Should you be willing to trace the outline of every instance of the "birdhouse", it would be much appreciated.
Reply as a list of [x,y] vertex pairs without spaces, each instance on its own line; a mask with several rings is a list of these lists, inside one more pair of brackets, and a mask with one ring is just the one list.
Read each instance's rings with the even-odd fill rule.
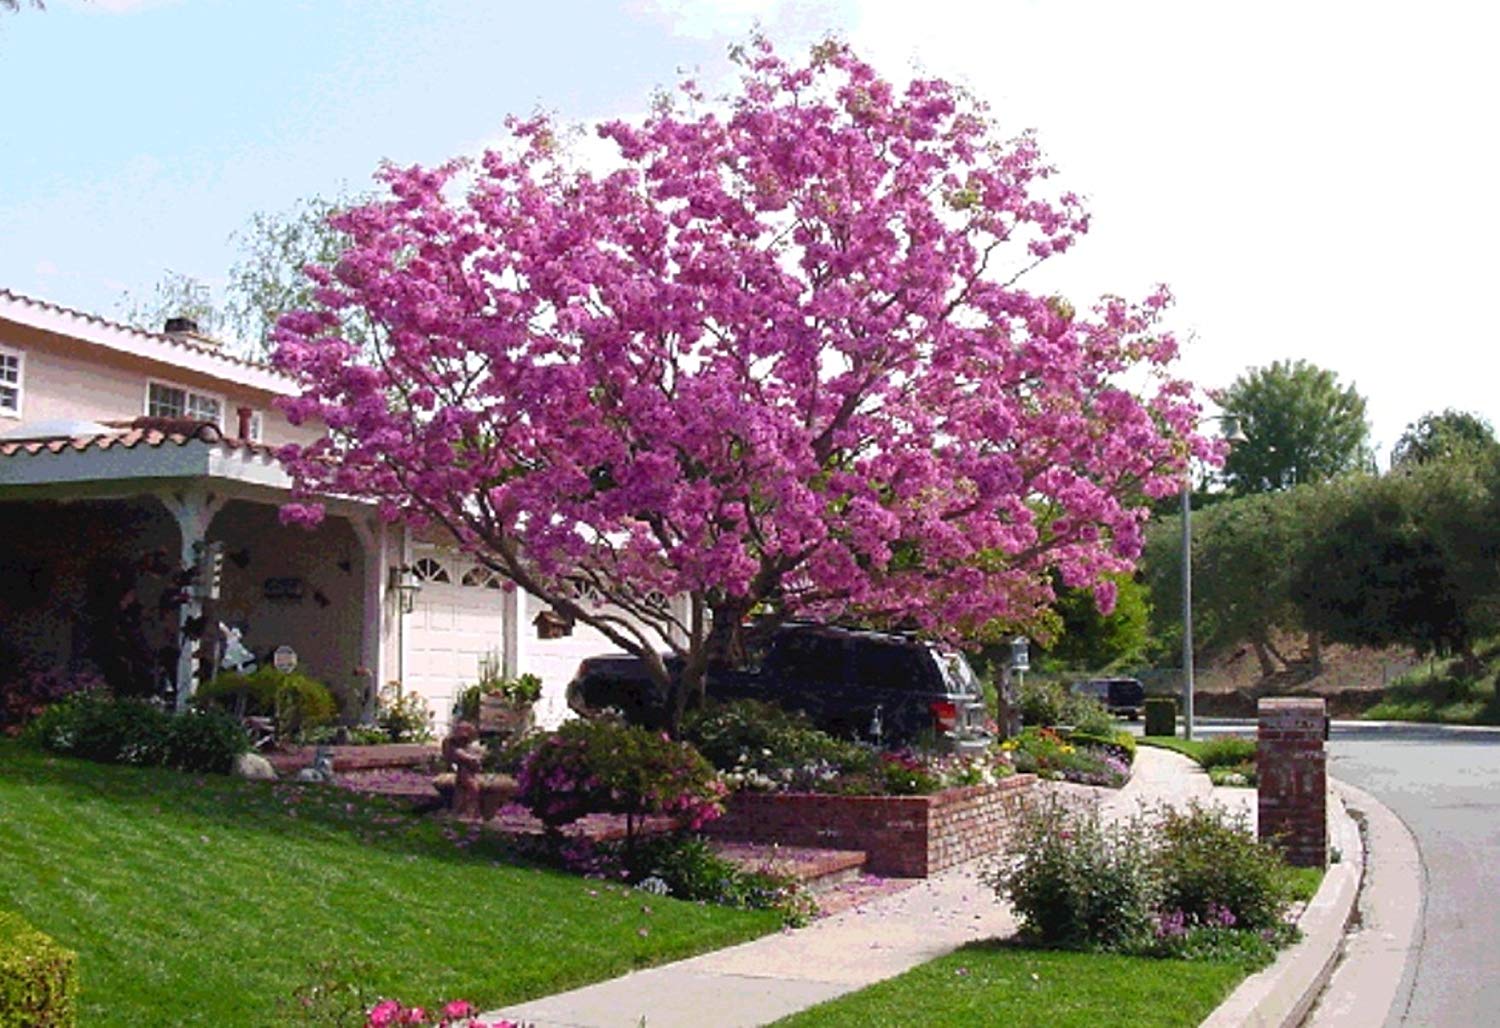
[[548,609],[540,612],[533,621],[539,639],[546,640],[561,638],[572,634],[574,623],[573,619],[560,613],[553,609]]

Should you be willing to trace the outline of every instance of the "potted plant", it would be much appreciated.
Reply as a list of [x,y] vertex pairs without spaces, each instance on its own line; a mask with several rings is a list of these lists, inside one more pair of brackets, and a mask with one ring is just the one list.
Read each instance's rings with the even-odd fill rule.
[[482,736],[512,738],[526,734],[534,727],[533,707],[543,691],[541,679],[532,673],[511,677],[503,673],[499,656],[493,654],[480,661],[478,682],[460,694],[456,712],[458,718],[476,723]]

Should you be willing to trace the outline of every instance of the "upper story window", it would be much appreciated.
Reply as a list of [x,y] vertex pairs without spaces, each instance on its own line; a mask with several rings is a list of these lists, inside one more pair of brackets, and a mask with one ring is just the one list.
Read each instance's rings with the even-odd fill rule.
[[0,347],[0,415],[19,416],[21,412],[24,356],[21,352]]
[[162,417],[184,417],[210,422],[222,428],[223,400],[219,397],[157,382],[150,382],[148,388],[146,410],[147,416]]

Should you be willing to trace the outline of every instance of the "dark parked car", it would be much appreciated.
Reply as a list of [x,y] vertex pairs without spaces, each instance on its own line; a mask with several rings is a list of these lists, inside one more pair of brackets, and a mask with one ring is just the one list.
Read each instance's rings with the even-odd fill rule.
[[[986,715],[980,684],[962,653],[905,635],[801,623],[784,625],[774,633],[760,658],[747,668],[710,670],[707,689],[713,699],[754,698],[807,713],[816,726],[836,736],[876,740],[888,744],[910,743],[929,735],[939,743],[984,735]],[[667,697],[651,680],[642,661],[626,655],[607,655],[585,659],[566,692],[571,710],[588,717],[613,707],[631,721],[657,727],[667,723]],[[680,664],[669,660],[669,670],[678,671]]]
[[1143,685],[1139,680],[1127,677],[1110,677],[1085,680],[1073,683],[1070,689],[1076,695],[1088,696],[1097,700],[1113,715],[1126,716],[1131,720],[1138,720],[1143,711],[1145,692]]

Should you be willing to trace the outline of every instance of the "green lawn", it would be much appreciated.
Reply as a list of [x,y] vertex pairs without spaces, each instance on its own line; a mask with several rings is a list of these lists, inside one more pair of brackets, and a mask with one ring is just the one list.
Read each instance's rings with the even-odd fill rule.
[[1234,963],[1195,962],[1024,948],[1000,942],[975,943],[899,976],[777,1023],[798,1028],[821,1028],[919,1025],[928,1028],[964,1028],[979,1024],[1057,1028],[1109,1026],[1193,1026],[1199,1024],[1251,970]]
[[681,903],[516,863],[499,844],[340,790],[105,766],[51,757],[0,739],[0,902],[80,955],[83,1024],[274,1024],[278,999],[320,977],[315,966],[328,959],[366,988],[417,1003],[465,997],[488,1009],[754,937],[779,927],[779,915]]
[[1144,736],[1136,740],[1139,745],[1152,746],[1170,750],[1183,754],[1201,764],[1206,740],[1199,739],[1189,740],[1174,737],[1162,736]]

